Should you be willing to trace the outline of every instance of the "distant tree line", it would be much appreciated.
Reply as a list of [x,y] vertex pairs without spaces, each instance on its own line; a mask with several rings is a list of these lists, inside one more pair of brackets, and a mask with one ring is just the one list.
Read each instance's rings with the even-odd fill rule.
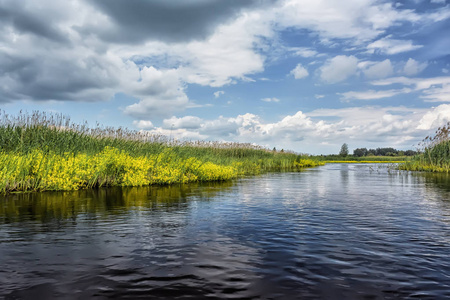
[[417,154],[418,154],[418,152],[413,150],[408,150],[404,151],[395,149],[390,147],[386,148],[380,148],[372,149],[362,148],[358,148],[354,149],[353,154],[353,156],[359,157],[368,156],[413,156]]

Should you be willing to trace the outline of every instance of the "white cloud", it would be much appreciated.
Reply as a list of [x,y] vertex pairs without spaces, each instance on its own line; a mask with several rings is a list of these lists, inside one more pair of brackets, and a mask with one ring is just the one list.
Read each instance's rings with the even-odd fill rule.
[[171,128],[172,129],[197,129],[201,127],[202,121],[203,120],[198,117],[192,116],[186,116],[179,118],[173,116],[173,117],[163,120],[163,128],[167,129]]
[[[398,94],[401,93],[419,92],[422,93],[420,97],[421,98],[428,102],[449,102],[450,81],[450,77],[444,77],[424,78],[395,77],[391,78],[378,80],[371,82],[372,85],[379,86],[387,86],[395,84],[401,84],[405,86],[412,87],[396,90],[390,90],[393,91],[398,91]],[[370,93],[374,91],[369,91]]]
[[404,40],[390,39],[391,35],[386,37],[378,40],[374,42],[369,44],[367,48],[371,54],[377,51],[381,52],[381,53],[390,55],[416,50],[424,46],[420,45],[414,45],[412,40]]
[[334,122],[335,126],[333,134],[343,137],[347,136],[350,139],[364,140],[364,134],[367,140],[380,140],[384,138],[393,141],[402,133],[408,134],[407,129],[410,124],[421,117],[415,115],[422,110],[414,110],[403,107],[356,107],[340,109],[319,109],[308,114],[309,116],[320,119],[323,118],[337,118]]
[[262,101],[267,102],[280,102],[280,99],[273,97],[271,98],[265,98],[261,99]]
[[157,41],[150,41],[141,46],[131,47],[118,47],[117,51],[121,57],[149,58],[165,60],[168,68],[178,68],[180,77],[184,82],[197,84],[205,86],[219,87],[236,82],[236,80],[248,80],[248,75],[263,71],[265,57],[254,48],[264,39],[268,39],[274,34],[272,29],[266,21],[261,20],[258,11],[240,15],[240,16],[231,22],[217,27],[215,32],[205,40],[196,40],[186,43],[168,44]]
[[[427,130],[431,128],[417,128],[426,113],[436,114],[436,111],[442,110],[441,106],[434,109],[415,109],[403,107],[359,107],[339,109],[320,109],[307,114],[311,117],[318,118],[339,118],[333,122],[335,126],[329,142],[332,143],[336,140],[347,141],[351,141],[359,147],[367,147],[372,143],[379,146],[381,144],[387,147],[395,147],[411,149],[412,145],[417,145],[429,132],[422,130]],[[435,126],[443,126],[442,120],[434,123]]]
[[388,59],[385,60],[381,62],[375,63],[371,65],[365,69],[363,71],[366,77],[370,79],[376,79],[388,77],[392,75],[394,71],[390,60]]
[[424,90],[428,89],[432,87],[437,87],[450,84],[450,76],[440,76],[442,77],[422,78],[395,77],[386,79],[378,80],[372,82],[373,85],[384,86],[395,84],[401,84],[409,86],[413,86],[414,90],[421,91],[419,90]]
[[262,20],[259,12],[250,12],[242,15],[230,24],[219,26],[216,31],[211,37],[204,41],[198,41],[192,42],[186,45],[167,45],[166,51],[182,58],[188,63],[182,68],[183,77],[186,82],[217,87],[232,83],[236,79],[241,80],[245,80],[247,75],[261,72],[264,68],[264,56],[259,53],[255,50],[255,45],[260,44],[262,38],[269,38],[274,34],[270,25]]
[[448,122],[450,122],[450,105],[444,104],[443,104],[429,111],[421,118],[417,127],[416,128],[420,130],[429,130],[436,129],[444,125]]
[[154,128],[154,126],[152,122],[147,120],[135,120],[134,122],[133,120],[133,125],[140,129],[150,129]]
[[295,79],[301,79],[307,77],[309,74],[306,68],[304,68],[301,64],[297,64],[297,66],[289,73],[294,76]]
[[215,93],[214,91],[214,96],[215,98],[219,98],[220,96],[225,94],[225,92],[223,91],[216,91]]
[[146,119],[161,118],[172,115],[174,113],[178,112],[183,111],[188,103],[188,97],[180,92],[180,96],[171,97],[172,95],[166,98],[161,98],[157,96],[144,97],[138,102],[134,104],[128,106],[122,111],[126,114],[136,118]]
[[447,5],[443,7],[442,7],[434,12],[432,13],[427,14],[423,16],[425,20],[433,22],[437,22],[445,20],[450,18],[450,10],[448,5]]
[[275,10],[276,19],[281,26],[288,28],[290,27],[308,29],[317,34],[321,37],[322,41],[329,41],[333,39],[352,39],[357,43],[371,40],[384,33],[386,29],[399,22],[408,21],[416,22],[421,20],[421,17],[411,10],[402,10],[394,8],[392,4],[367,0],[362,1],[358,0],[340,1],[309,1],[287,0],[281,2],[281,6]]
[[432,0],[429,2],[433,3],[438,4],[445,4],[446,2],[446,0]]
[[386,98],[392,97],[401,94],[409,93],[413,90],[406,88],[402,89],[396,90],[393,89],[389,90],[383,90],[379,91],[371,90],[361,92],[357,92],[353,91],[342,93],[340,94],[342,95],[344,100],[370,100]]
[[204,140],[208,138],[208,136],[207,135],[203,135],[196,131],[194,131],[182,128],[176,129],[167,129],[160,127],[158,127],[151,130],[146,130],[146,132],[155,135],[161,135],[167,137],[171,139],[182,140]]
[[408,76],[416,75],[425,69],[428,65],[427,63],[420,63],[417,61],[411,58],[409,58],[405,65],[403,69],[403,73]]
[[[412,78],[405,77],[401,76],[403,77],[395,77],[384,79],[376,80],[371,82],[372,85],[381,86],[386,86],[394,84],[413,85],[414,85],[420,82],[420,78],[419,80]],[[425,80],[427,79],[423,79],[423,82],[427,81]],[[428,86],[428,88],[430,84],[431,85],[430,83]]]
[[288,49],[295,54],[293,55],[295,55],[307,58],[313,57],[319,55],[319,54],[317,51],[310,48],[304,47],[292,47]]
[[348,56],[340,55],[328,60],[320,69],[320,75],[321,79],[329,83],[335,83],[343,81],[352,76],[356,74],[358,62],[358,59],[354,56]]
[[187,106],[186,104],[186,107],[187,109],[196,108],[211,107],[215,106],[214,105],[210,103],[202,104],[198,104],[192,101],[191,100]]
[[124,109],[124,113],[136,118],[141,119],[159,118],[170,115],[178,111],[184,110],[189,103],[189,99],[185,93],[177,70],[158,70],[153,67],[144,67],[140,73],[140,80],[131,80],[124,85],[125,90],[134,95],[140,98],[139,102],[128,106]]
[[243,115],[239,115],[235,118],[227,118],[221,117],[216,120],[206,121],[202,129],[202,132],[209,135],[216,135],[222,138],[237,138],[239,141],[239,137],[243,135],[247,135],[255,132],[258,124],[260,124],[260,120],[258,116],[253,114],[247,113]]
[[423,95],[421,97],[423,100],[424,98],[426,102],[450,102],[450,83],[445,83],[443,84],[438,86],[434,86],[430,88],[423,91]]
[[317,99],[320,99],[325,97],[325,95],[321,95],[317,94],[313,96]]

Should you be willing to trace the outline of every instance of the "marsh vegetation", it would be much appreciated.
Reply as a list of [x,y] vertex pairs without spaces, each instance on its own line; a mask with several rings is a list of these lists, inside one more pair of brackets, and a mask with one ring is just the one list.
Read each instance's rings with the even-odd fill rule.
[[400,169],[412,171],[446,172],[447,174],[450,170],[450,121],[445,126],[438,128],[434,134],[425,138],[419,146],[421,147],[419,154],[415,156],[412,160],[400,165]]
[[122,128],[103,127],[98,124],[92,129],[87,123],[81,124],[72,123],[69,117],[58,114],[49,114],[42,112],[35,112],[31,114],[22,113],[15,117],[1,112],[0,119],[0,192],[25,191],[68,190],[107,186],[139,186],[155,184],[167,184],[206,181],[227,180],[244,175],[252,175],[272,171],[297,171],[307,167],[312,167],[323,163],[303,155],[298,155],[294,153],[274,151],[250,144],[191,141],[178,142],[161,135],[156,135],[141,131],[135,131]]

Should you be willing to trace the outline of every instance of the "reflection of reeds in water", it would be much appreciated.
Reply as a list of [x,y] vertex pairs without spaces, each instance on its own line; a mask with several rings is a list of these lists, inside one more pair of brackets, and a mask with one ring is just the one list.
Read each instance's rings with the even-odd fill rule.
[[167,184],[206,181],[228,180],[243,175],[258,174],[262,172],[296,170],[321,164],[307,157],[290,153],[273,151],[249,144],[208,142],[180,142],[169,140],[164,136],[118,128],[103,127],[89,128],[87,124],[73,124],[67,116],[35,112],[31,114],[21,114],[13,117],[3,113],[0,116],[0,192],[21,191],[69,190],[107,186],[141,186],[155,184]]
[[190,197],[194,194],[196,201],[208,201],[216,196],[217,192],[230,187],[234,184],[231,181],[227,182],[195,183],[184,185],[133,187],[117,187],[41,193],[20,193],[5,195],[0,203],[0,223],[10,223],[31,220],[43,222],[51,222],[58,221],[71,222],[83,215],[92,218],[107,218],[113,215],[127,214],[130,210],[154,210],[172,211],[185,210],[189,205]]

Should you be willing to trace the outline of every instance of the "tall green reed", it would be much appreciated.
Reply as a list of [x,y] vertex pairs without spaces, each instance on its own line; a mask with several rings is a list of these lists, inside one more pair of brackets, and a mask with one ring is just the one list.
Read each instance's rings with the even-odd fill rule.
[[419,144],[421,148],[418,155],[417,155],[410,161],[400,165],[400,169],[415,171],[448,172],[450,171],[450,121],[447,124],[439,128],[435,131],[434,135],[428,136]]

